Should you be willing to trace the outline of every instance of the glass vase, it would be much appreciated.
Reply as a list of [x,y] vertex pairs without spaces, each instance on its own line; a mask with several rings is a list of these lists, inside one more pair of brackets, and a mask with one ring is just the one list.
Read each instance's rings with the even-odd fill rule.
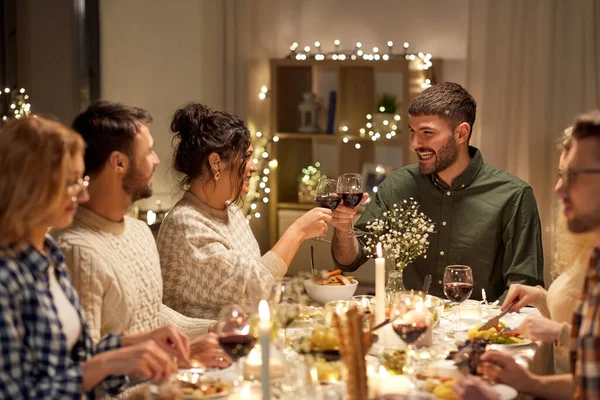
[[388,274],[388,278],[386,286],[386,295],[388,306],[392,303],[396,294],[400,292],[406,291],[403,281],[403,268],[399,269],[395,269]]

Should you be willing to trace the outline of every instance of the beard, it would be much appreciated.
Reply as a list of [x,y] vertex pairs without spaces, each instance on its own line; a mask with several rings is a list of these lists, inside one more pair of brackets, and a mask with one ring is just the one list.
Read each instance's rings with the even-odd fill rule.
[[458,148],[453,132],[449,138],[446,144],[436,152],[430,148],[420,148],[416,151],[427,152],[427,151],[435,153],[435,161],[432,165],[419,163],[419,169],[421,173],[426,174],[438,173],[448,168],[455,162],[458,157]]
[[153,191],[151,185],[148,183],[152,175],[150,177],[146,176],[137,169],[135,168],[130,168],[123,178],[123,183],[122,185],[124,192],[131,196],[132,202],[142,199],[148,198],[152,196]]
[[574,217],[567,220],[567,225],[569,230],[573,233],[577,234],[590,232],[597,229],[600,225],[600,218],[593,216],[583,217]]

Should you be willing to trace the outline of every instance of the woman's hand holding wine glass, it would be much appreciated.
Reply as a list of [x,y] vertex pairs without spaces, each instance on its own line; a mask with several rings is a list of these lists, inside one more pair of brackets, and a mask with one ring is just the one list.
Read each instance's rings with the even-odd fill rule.
[[[318,182],[315,191],[315,202],[317,206],[323,208],[331,210],[332,212],[337,208],[341,201],[340,197],[337,193],[337,180],[324,178],[320,178]],[[330,242],[325,238],[325,234],[324,234],[313,239],[326,242]]]

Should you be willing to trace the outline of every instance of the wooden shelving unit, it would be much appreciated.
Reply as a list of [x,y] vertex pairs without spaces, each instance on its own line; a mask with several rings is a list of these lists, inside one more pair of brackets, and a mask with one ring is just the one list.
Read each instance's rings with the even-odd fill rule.
[[[407,109],[412,98],[422,90],[421,84],[424,80],[424,72],[417,68],[417,63],[403,59],[380,61],[351,60],[341,61],[326,60],[322,61],[311,60],[273,59],[270,64],[271,70],[271,129],[279,139],[271,149],[272,156],[278,160],[278,167],[271,172],[271,197],[269,212],[270,241],[272,246],[278,240],[278,210],[308,210],[314,205],[298,203],[298,178],[303,168],[319,161],[323,172],[334,178],[345,172],[361,172],[365,163],[392,165],[398,168],[413,161],[412,154],[409,150],[408,120]],[[359,131],[367,123],[366,114],[375,114],[376,99],[383,92],[395,94],[398,99],[398,110],[401,120],[397,122],[397,135],[389,140],[383,137],[374,142],[369,136],[361,137]],[[322,106],[319,122],[323,132],[327,125],[328,93],[335,90],[337,99],[335,114],[334,133],[297,133],[299,121],[298,105],[306,92],[314,92]],[[342,131],[343,126],[349,127],[347,131]],[[441,60],[435,60],[437,68]],[[360,143],[360,149],[355,148]]]

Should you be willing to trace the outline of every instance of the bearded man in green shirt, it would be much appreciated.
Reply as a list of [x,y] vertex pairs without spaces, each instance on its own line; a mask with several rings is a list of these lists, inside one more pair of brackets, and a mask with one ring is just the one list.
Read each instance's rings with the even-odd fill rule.
[[[412,197],[420,204],[421,211],[434,221],[436,233],[429,236],[430,245],[425,257],[420,257],[404,269],[404,283],[407,289],[421,289],[426,275],[432,275],[431,294],[443,297],[443,279],[445,267],[453,264],[468,265],[473,269],[474,287],[472,298],[481,300],[481,288],[486,290],[488,300],[503,299],[510,284],[543,285],[543,257],[540,221],[536,202],[532,189],[527,183],[504,171],[485,163],[479,150],[469,144],[476,113],[476,101],[464,88],[455,83],[442,83],[426,89],[414,99],[409,108],[410,143],[418,158],[418,164],[408,165],[396,171],[379,186],[375,196],[355,225],[358,230],[366,231],[366,225],[372,220],[382,218],[384,212]],[[343,271],[354,271],[367,261],[368,255],[364,248],[363,238],[345,234],[357,210],[340,204],[333,215],[334,234],[332,242],[332,252],[335,262]]]

